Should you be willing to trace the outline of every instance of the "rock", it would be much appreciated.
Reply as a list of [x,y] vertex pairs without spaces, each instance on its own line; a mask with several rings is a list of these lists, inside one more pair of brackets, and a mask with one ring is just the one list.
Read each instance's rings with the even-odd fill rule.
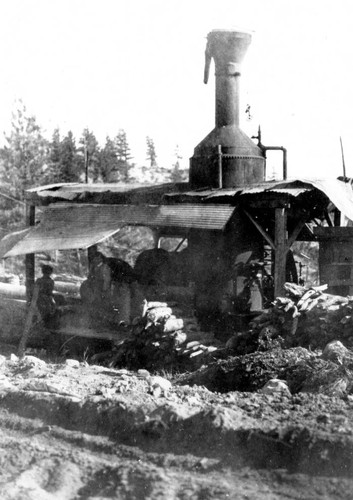
[[340,341],[336,340],[330,342],[326,345],[322,354],[322,358],[336,363],[338,364],[342,364],[345,357],[350,354],[350,352]]
[[19,357],[16,355],[12,353],[10,356],[10,361],[14,362],[18,362],[19,361]]
[[278,393],[280,393],[284,395],[291,396],[291,393],[285,381],[277,379],[270,379],[260,391],[261,392],[268,395],[272,395]]
[[13,391],[18,389],[5,377],[0,380],[0,392],[5,391],[9,391],[9,390]]
[[170,389],[171,389],[172,385],[170,381],[162,377],[158,376],[153,376],[148,379],[148,380],[150,392],[156,397],[158,397],[163,393],[164,397],[166,395]]
[[183,344],[186,341],[187,337],[186,333],[185,333],[181,331],[178,331],[173,334],[174,345],[177,346],[179,346]]
[[69,392],[63,390],[60,384],[56,383],[49,382],[49,383],[43,380],[34,380],[32,381],[28,381],[23,388],[25,390],[41,392],[46,392],[56,394],[73,397],[81,399],[80,395]]
[[78,360],[70,359],[66,359],[65,364],[67,366],[74,368],[79,368],[80,364]]
[[34,356],[29,355],[25,355],[21,360],[20,363],[21,367],[26,368],[42,367],[46,366],[46,362]]
[[149,378],[150,376],[150,374],[148,370],[143,369],[139,369],[137,372],[137,374],[141,377],[145,378]]

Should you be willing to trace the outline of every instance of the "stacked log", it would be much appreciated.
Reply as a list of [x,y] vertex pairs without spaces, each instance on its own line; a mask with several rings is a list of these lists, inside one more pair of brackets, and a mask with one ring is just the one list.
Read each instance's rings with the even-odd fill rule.
[[276,342],[286,347],[297,346],[309,347],[313,349],[323,349],[331,340],[341,340],[346,347],[353,348],[353,297],[345,297],[324,293],[328,286],[314,287],[308,289],[289,283],[285,283],[286,297],[277,297],[273,303],[273,307],[254,319],[250,326],[252,335],[258,338],[259,346],[270,346],[271,342]]
[[[201,340],[202,334],[197,328],[195,321],[190,318],[185,321],[174,314],[178,310],[175,305],[161,302],[146,302],[140,319],[136,320],[129,337],[117,345],[110,361],[110,366],[123,366],[130,369],[139,369],[143,368],[152,371],[161,369],[170,370],[175,370],[198,367],[206,358],[217,351],[218,347],[204,344],[209,342]],[[199,340],[195,340],[198,335]]]

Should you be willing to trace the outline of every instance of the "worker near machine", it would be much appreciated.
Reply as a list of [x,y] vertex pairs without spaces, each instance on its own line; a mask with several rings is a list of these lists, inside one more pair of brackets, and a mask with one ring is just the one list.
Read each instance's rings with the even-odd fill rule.
[[56,322],[57,310],[56,303],[53,295],[54,287],[54,281],[51,276],[53,272],[53,268],[49,265],[42,265],[41,268],[42,272],[42,276],[36,280],[35,285],[38,289],[37,307],[39,311],[42,318],[44,324],[48,327],[54,327]]
[[131,320],[138,313],[134,303],[141,298],[137,296],[136,287],[137,280],[136,274],[130,265],[122,259],[109,257],[97,251],[91,263],[88,278],[82,284],[80,290],[81,299],[90,316],[96,321],[98,316],[103,323],[116,324],[129,324]]
[[82,284],[80,290],[81,299],[86,306],[91,314],[95,315],[97,310],[101,311],[109,306],[110,285],[111,279],[109,266],[107,265],[105,256],[100,252],[96,252],[96,253],[90,264],[89,274],[86,280]]

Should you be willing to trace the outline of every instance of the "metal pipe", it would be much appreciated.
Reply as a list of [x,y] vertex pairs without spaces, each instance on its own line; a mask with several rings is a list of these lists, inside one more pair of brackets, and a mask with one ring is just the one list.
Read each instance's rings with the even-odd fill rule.
[[262,145],[260,146],[264,153],[269,150],[275,151],[278,150],[282,151],[283,155],[283,180],[286,180],[287,178],[287,149],[281,146],[264,146]]
[[265,159],[266,157],[266,151],[270,150],[274,151],[278,150],[282,151],[283,155],[283,180],[287,180],[287,149],[282,146],[264,146],[261,141],[261,128],[259,125],[258,131],[258,135],[256,136],[252,136],[252,139],[258,139],[258,146],[262,151],[264,155]]
[[220,127],[232,125],[239,125],[239,81],[241,64],[251,40],[251,34],[232,30],[214,30],[208,34],[205,58],[204,83],[208,81],[210,63],[213,57],[215,64],[216,86],[216,111],[215,115],[216,127]]

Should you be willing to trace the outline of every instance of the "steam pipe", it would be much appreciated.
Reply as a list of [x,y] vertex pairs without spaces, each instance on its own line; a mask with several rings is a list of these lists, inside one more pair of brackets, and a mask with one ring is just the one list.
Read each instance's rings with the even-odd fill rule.
[[283,155],[283,172],[282,177],[283,175],[283,180],[287,180],[287,149],[282,146],[267,146],[259,145],[259,146],[262,150],[264,153],[265,159],[266,157],[266,151],[272,150],[273,151],[279,150],[282,151]]
[[275,151],[279,150],[282,151],[283,155],[283,163],[282,172],[283,180],[287,180],[287,149],[282,146],[264,146],[261,142],[261,129],[259,125],[258,131],[258,135],[256,136],[252,136],[253,139],[258,139],[258,146],[263,152],[265,159],[266,157],[266,151],[273,150],[271,151]]

